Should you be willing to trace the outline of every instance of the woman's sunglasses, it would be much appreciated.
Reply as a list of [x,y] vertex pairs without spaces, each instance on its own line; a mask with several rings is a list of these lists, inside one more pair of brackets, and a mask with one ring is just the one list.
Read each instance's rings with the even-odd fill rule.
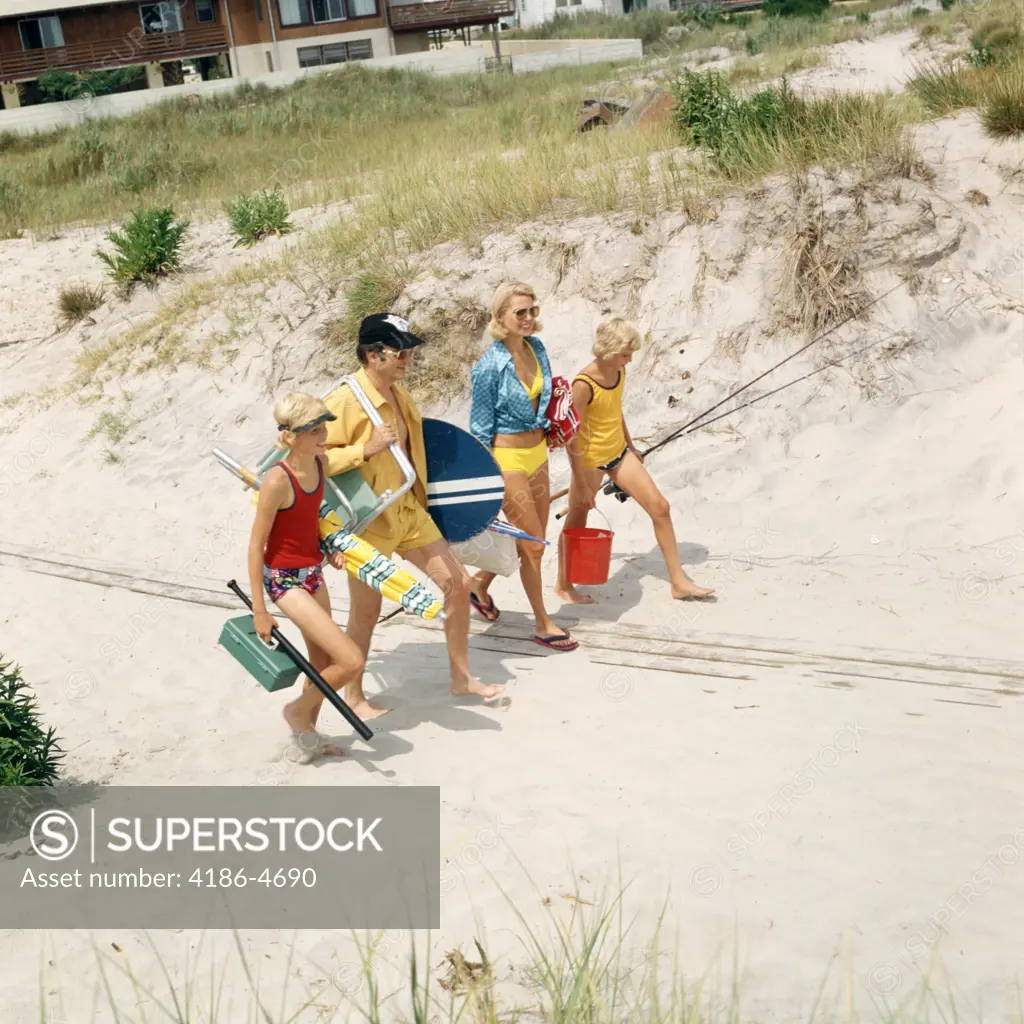
[[525,319],[529,316],[535,318],[540,314],[540,308],[537,304],[528,308],[516,310],[513,310],[513,314],[517,320],[521,320]]

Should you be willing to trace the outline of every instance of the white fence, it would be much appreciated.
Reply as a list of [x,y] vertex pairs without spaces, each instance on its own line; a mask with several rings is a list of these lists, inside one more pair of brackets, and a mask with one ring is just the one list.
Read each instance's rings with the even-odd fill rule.
[[[294,71],[273,72],[246,79],[222,79],[97,97],[87,96],[68,101],[0,111],[0,132],[26,134],[77,125],[88,119],[126,115],[155,104],[186,95],[208,96],[233,90],[243,83],[264,84],[273,88],[284,87],[306,76],[338,70],[337,64]],[[618,39],[605,41],[576,41],[560,50],[516,55],[511,58],[514,73],[529,73],[560,65],[576,65],[637,59],[643,57],[642,41],[638,39]],[[421,52],[361,61],[362,65],[381,68],[400,67],[443,75],[485,71],[485,57],[494,53],[489,46]]]

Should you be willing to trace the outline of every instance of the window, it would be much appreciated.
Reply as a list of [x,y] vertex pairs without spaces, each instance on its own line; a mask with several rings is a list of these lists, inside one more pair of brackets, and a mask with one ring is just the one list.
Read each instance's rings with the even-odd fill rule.
[[309,23],[311,19],[309,14],[307,0],[278,0],[279,14],[282,26],[290,26]]
[[195,4],[196,22],[202,24],[215,22],[215,13],[213,0],[195,0]]
[[261,0],[255,0],[255,9],[258,23],[263,21],[263,10]]
[[363,39],[350,42],[342,42],[310,47],[302,47],[297,50],[299,64],[300,68],[305,68],[339,63],[351,60],[371,59],[373,55],[372,50],[372,41],[368,39]]
[[346,16],[343,0],[311,0],[312,13],[314,23],[318,23],[345,20]]
[[151,34],[183,31],[183,25],[180,7],[176,2],[162,2],[158,3],[140,5],[140,12],[145,34]]
[[22,45],[24,50],[30,50],[63,46],[64,42],[59,17],[55,16],[45,16],[37,18],[23,20],[19,24]]
[[377,0],[278,0],[281,22],[283,26],[289,26],[315,24],[325,24],[354,18],[373,17],[378,13]]

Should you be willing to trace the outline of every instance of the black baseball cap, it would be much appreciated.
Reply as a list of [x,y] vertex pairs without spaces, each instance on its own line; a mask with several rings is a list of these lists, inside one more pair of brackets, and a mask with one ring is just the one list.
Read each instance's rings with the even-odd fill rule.
[[422,340],[411,332],[409,322],[393,313],[382,313],[366,316],[360,323],[358,345],[383,345],[401,351],[411,349],[423,344]]

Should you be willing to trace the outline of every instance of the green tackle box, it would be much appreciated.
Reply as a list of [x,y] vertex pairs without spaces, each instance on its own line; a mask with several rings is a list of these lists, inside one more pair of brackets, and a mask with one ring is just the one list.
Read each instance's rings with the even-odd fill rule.
[[218,642],[224,647],[265,689],[271,692],[291,687],[301,674],[300,670],[287,654],[276,646],[267,646],[254,630],[253,616],[249,614],[230,619],[224,626]]

